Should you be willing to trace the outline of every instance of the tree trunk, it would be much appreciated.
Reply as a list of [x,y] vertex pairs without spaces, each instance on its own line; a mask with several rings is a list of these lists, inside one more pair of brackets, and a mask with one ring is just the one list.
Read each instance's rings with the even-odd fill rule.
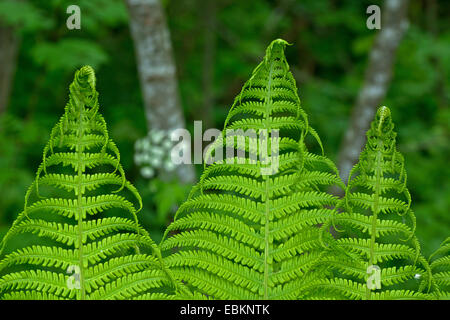
[[391,78],[395,55],[399,44],[408,26],[407,16],[408,0],[386,0],[381,15],[381,29],[377,35],[374,45],[371,51],[363,85],[360,91],[352,113],[351,119],[343,140],[338,158],[338,166],[342,180],[347,183],[350,171],[354,164],[358,161],[360,153],[365,143],[366,139],[365,133],[368,129],[376,111],[386,94]]
[[10,94],[15,71],[16,67],[16,62],[18,43],[18,39],[12,27],[0,25],[0,115],[6,111],[9,101]]
[[[170,35],[162,6],[159,0],[126,0],[130,17],[130,25],[131,33],[134,43],[140,80],[148,127],[152,129],[168,131],[185,128],[185,121],[181,105],[176,76],[176,69],[173,56]],[[163,172],[161,178],[165,180],[172,178],[174,174],[182,183],[191,183],[196,179],[193,165],[183,164],[178,166],[174,173]]]

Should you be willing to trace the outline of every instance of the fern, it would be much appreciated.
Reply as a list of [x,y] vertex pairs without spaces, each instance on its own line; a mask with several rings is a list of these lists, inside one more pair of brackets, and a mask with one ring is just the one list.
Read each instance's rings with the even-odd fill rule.
[[[336,198],[322,190],[328,186],[341,183],[334,164],[323,156],[308,152],[305,143],[306,137],[311,136],[321,144],[316,132],[309,126],[307,116],[300,106],[296,85],[284,55],[284,50],[287,43],[283,40],[275,40],[268,46],[264,59],[257,67],[236,98],[226,120],[223,133],[209,150],[205,160],[212,162],[204,171],[199,182],[193,189],[188,200],[177,211],[174,221],[168,228],[160,246],[165,256],[165,262],[175,276],[200,293],[216,299],[281,299],[298,298],[304,285],[318,274],[310,269],[321,255],[320,234],[317,225],[327,220],[334,210],[328,207],[336,205]],[[231,129],[235,131],[237,139],[231,144],[227,144],[226,134]],[[222,160],[218,155],[232,148],[233,154]],[[261,151],[265,141],[269,152],[265,156]],[[249,129],[255,129],[256,136],[247,135]],[[245,142],[245,146],[238,143],[239,139]],[[274,137],[275,132],[279,132],[279,138]]]
[[51,133],[50,139],[44,149],[42,162],[37,171],[36,177],[26,194],[24,208],[1,243],[0,256],[4,256],[0,263],[0,299],[102,299],[169,298],[168,294],[177,286],[163,265],[159,250],[146,232],[139,226],[136,214],[142,206],[141,198],[133,185],[126,180],[124,171],[120,163],[120,155],[117,147],[108,135],[105,120],[98,112],[98,94],[95,89],[95,77],[93,69],[87,66],[76,72],[64,114]]
[[[432,277],[433,287],[436,298],[444,300],[450,300],[450,236],[441,244],[440,248],[433,253],[430,258],[430,266],[432,270]],[[426,277],[421,285],[425,286],[428,279]]]
[[[351,170],[345,196],[340,205],[343,212],[334,216],[323,228],[324,232],[328,226],[334,225],[339,235],[338,239],[329,243],[327,248],[329,252],[323,260],[323,264],[334,271],[334,276],[328,279],[319,280],[310,285],[309,291],[320,298],[361,299],[421,299],[429,297],[424,293],[419,291],[417,278],[422,276],[429,278],[430,270],[427,262],[420,253],[419,242],[414,234],[416,225],[414,214],[410,208],[411,197],[406,185],[407,178],[402,155],[396,149],[396,136],[391,118],[390,110],[386,107],[381,107],[377,112],[376,117],[367,133],[367,143],[360,155],[359,161]],[[380,268],[380,289],[376,283],[376,267]],[[424,289],[430,286],[428,282]]]

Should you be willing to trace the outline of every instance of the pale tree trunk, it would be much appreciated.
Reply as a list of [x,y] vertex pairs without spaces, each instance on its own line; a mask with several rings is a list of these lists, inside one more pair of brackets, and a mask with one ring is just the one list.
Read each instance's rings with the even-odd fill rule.
[[12,27],[1,25],[0,21],[0,115],[6,111],[9,101],[10,94],[15,71],[16,67],[16,63],[18,43],[18,39]]
[[[143,97],[148,127],[152,129],[169,131],[177,129],[185,128],[185,121],[181,105],[170,36],[163,9],[159,0],[126,0],[130,17],[130,25],[131,33],[134,43],[137,60],[137,65]],[[165,180],[175,177],[183,183],[191,183],[196,179],[193,165],[183,164],[178,166],[174,173],[163,172],[161,178]]]
[[400,42],[408,26],[407,14],[408,0],[385,0],[381,13],[381,29],[377,35],[373,46],[371,50],[363,85],[360,91],[355,105],[353,109],[351,119],[343,140],[338,158],[338,166],[342,180],[347,183],[349,173],[354,164],[358,161],[360,153],[366,141],[365,133],[368,129],[376,111],[386,94],[391,79],[393,66],[397,49]]

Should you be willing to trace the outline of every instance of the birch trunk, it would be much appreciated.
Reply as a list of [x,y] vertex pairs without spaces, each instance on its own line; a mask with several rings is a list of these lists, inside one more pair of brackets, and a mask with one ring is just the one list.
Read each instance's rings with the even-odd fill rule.
[[343,140],[338,158],[338,166],[341,177],[345,183],[347,183],[349,172],[358,159],[366,140],[365,134],[376,111],[386,94],[391,78],[393,66],[397,49],[406,30],[408,25],[407,16],[408,0],[386,0],[381,12],[381,29],[377,36],[373,47],[371,50],[368,65],[366,71],[363,85],[360,91],[352,113],[351,119]]
[[[130,27],[136,54],[140,81],[148,127],[152,129],[169,131],[177,129],[185,128],[185,121],[180,101],[176,72],[170,37],[163,8],[159,0],[126,0],[130,17]],[[184,183],[192,183],[195,179],[194,166],[186,164],[178,165],[174,173],[163,172],[161,179],[168,180],[175,175],[178,180]]]

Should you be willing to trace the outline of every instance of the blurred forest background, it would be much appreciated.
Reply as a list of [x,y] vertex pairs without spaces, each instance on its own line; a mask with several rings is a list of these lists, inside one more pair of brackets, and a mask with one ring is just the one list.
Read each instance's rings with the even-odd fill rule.
[[[139,61],[134,50],[138,45],[130,30],[134,18],[128,5],[136,1],[108,0],[0,0],[0,70],[2,93],[0,108],[0,238],[23,208],[24,196],[42,159],[42,151],[53,127],[63,113],[74,71],[82,65],[91,64],[96,70],[101,112],[106,119],[110,135],[121,151],[121,160],[129,180],[134,183],[143,197],[144,209],[140,214],[143,225],[158,242],[171,218],[173,207],[184,200],[191,184],[181,184],[178,179],[144,178],[134,160],[134,142],[147,134],[149,127],[139,74]],[[282,38],[293,44],[286,51],[288,61],[297,83],[302,105],[323,141],[326,155],[337,162],[346,130],[351,126],[351,117],[364,83],[371,52],[379,31],[366,28],[366,8],[372,4],[381,6],[383,27],[383,1],[349,0],[163,0],[161,4],[170,34],[182,113],[187,128],[192,131],[194,120],[203,120],[203,131],[210,127],[222,129],[224,120],[234,98],[264,55],[266,46],[274,39]],[[408,184],[413,200],[413,209],[417,217],[417,233],[427,256],[450,234],[450,150],[449,141],[450,2],[443,0],[410,0],[407,7],[408,27],[395,51],[392,66],[387,66],[392,75],[386,94],[382,94],[380,104],[391,108],[398,135],[398,148],[405,156],[408,175]],[[76,3],[81,9],[81,30],[68,30],[66,7]],[[195,182],[203,167],[197,164]]]

